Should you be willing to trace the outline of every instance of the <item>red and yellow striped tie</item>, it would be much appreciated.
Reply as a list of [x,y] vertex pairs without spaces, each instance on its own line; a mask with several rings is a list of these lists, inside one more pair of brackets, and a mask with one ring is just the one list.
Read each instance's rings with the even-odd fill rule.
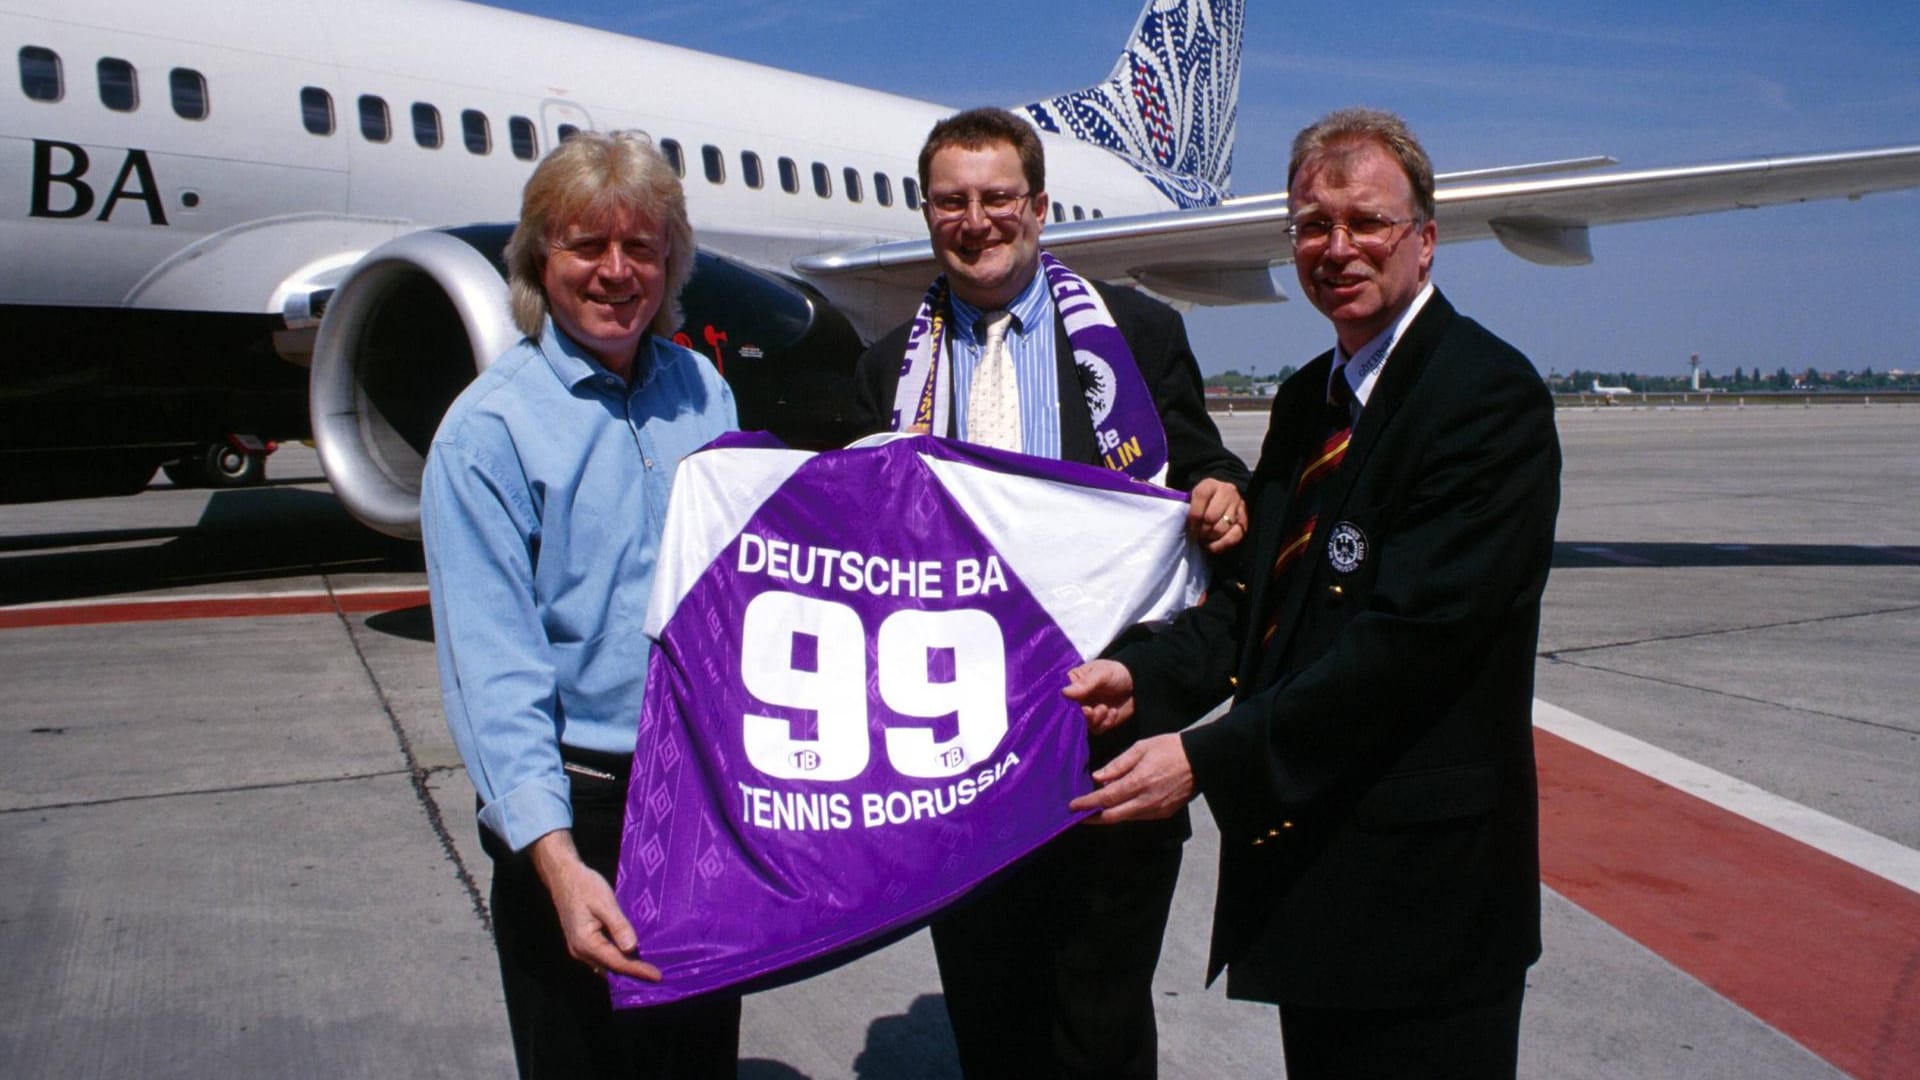
[[1272,636],[1286,574],[1307,550],[1318,524],[1321,483],[1338,469],[1348,449],[1352,432],[1351,413],[1346,403],[1352,393],[1342,372],[1336,372],[1331,381],[1331,400],[1327,407],[1326,435],[1303,466],[1292,492],[1283,543],[1273,565],[1269,591],[1275,604],[1265,631],[1266,638]]

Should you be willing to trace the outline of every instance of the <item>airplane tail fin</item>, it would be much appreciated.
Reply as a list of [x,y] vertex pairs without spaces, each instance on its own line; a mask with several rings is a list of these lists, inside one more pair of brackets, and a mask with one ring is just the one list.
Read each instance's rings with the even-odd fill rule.
[[1245,0],[1147,0],[1131,37],[1108,79],[1091,87],[1020,107],[1043,131],[1062,133],[1120,154],[1181,207],[1216,204],[1226,198],[1235,136]]

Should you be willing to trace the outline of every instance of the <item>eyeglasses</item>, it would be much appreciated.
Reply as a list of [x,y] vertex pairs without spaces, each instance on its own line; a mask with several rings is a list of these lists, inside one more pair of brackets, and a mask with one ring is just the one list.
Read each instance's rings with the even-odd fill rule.
[[1335,230],[1344,230],[1355,247],[1377,251],[1392,247],[1397,226],[1419,221],[1419,217],[1395,218],[1369,215],[1346,221],[1319,219],[1293,222],[1288,226],[1287,231],[1296,250],[1314,249],[1329,243]]
[[988,190],[975,196],[963,193],[950,193],[928,197],[926,204],[933,219],[942,222],[951,222],[964,218],[973,204],[978,203],[984,216],[995,221],[1009,221],[1018,215],[1024,202],[1033,196],[1031,192],[1018,193],[1000,190]]

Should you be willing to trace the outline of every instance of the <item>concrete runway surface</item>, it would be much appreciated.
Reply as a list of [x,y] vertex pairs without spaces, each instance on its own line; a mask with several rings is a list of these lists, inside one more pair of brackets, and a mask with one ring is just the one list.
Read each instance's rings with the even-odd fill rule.
[[[513,1073],[484,905],[489,867],[475,837],[471,789],[443,728],[417,549],[361,531],[330,496],[311,451],[294,445],[271,459],[269,487],[214,494],[157,485],[140,497],[0,508],[0,1077],[465,1077]],[[1546,955],[1530,976],[1521,1052],[1523,1076],[1569,1078],[1920,1077],[1920,589],[1920,405],[1564,410],[1565,492],[1538,667]],[[747,999],[742,1078],[957,1076],[931,954],[923,933],[818,978]],[[1163,1076],[1281,1076],[1275,1013],[1201,987],[1217,838],[1200,812],[1158,975]],[[1264,416],[1219,416],[1234,449],[1256,453]]]

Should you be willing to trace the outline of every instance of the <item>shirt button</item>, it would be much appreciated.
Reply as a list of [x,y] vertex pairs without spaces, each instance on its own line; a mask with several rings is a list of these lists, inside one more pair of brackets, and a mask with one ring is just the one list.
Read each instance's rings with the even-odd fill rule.
[[649,469],[653,468],[653,460],[649,457],[644,457],[643,462],[644,466]]

